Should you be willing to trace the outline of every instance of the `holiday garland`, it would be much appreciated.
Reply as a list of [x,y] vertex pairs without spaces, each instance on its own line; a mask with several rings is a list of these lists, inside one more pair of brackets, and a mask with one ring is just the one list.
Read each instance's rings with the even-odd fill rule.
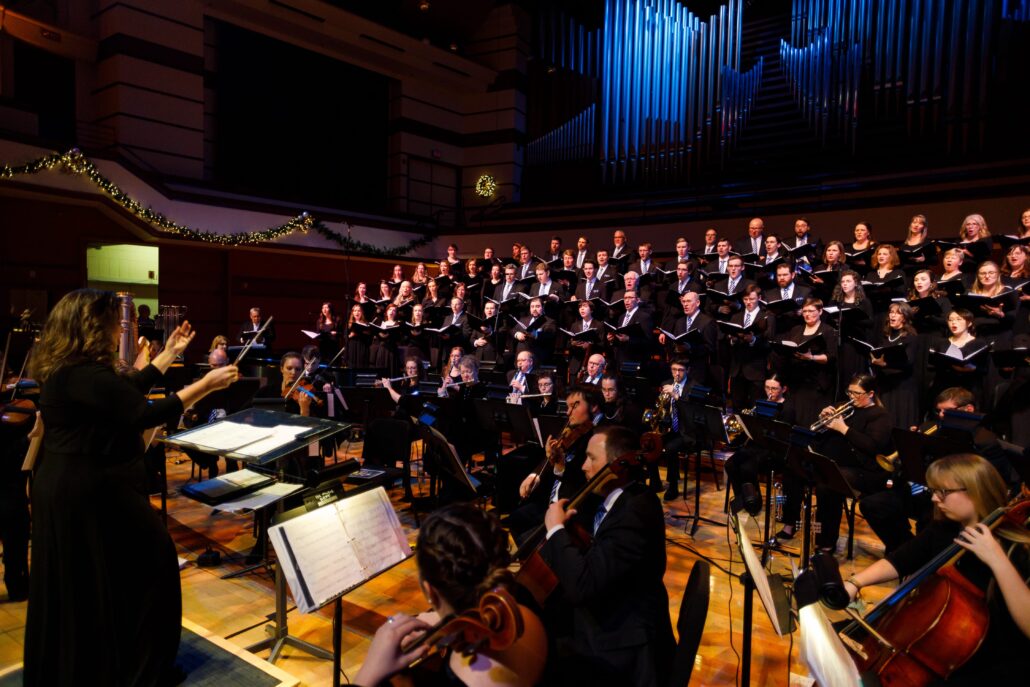
[[271,241],[290,235],[297,231],[305,232],[312,230],[346,250],[378,256],[400,256],[431,242],[432,237],[427,234],[412,240],[404,246],[384,248],[350,238],[331,229],[321,221],[304,212],[283,224],[260,231],[241,232],[226,234],[196,229],[176,223],[163,215],[141,204],[100,173],[94,164],[77,149],[73,148],[64,154],[55,152],[21,165],[13,166],[4,164],[0,171],[0,181],[23,175],[30,175],[58,168],[72,174],[84,176],[102,192],[130,214],[163,232],[187,239],[232,246],[254,244]]

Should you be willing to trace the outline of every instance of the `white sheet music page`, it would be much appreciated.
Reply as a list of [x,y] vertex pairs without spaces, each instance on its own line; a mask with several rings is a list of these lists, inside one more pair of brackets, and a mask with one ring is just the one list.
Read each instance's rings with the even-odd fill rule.
[[356,556],[368,578],[405,559],[410,553],[410,548],[401,528],[399,520],[386,493],[382,488],[374,490],[340,501],[335,504]]
[[341,591],[361,581],[363,577],[361,568],[350,547],[341,544],[347,537],[335,508],[323,507],[269,529],[278,559],[286,563],[283,568],[298,608],[305,613],[313,612]]
[[199,447],[217,451],[231,451],[273,435],[272,428],[262,427],[230,421],[224,421],[202,427],[186,434],[183,440]]
[[306,613],[314,611],[333,599],[411,555],[411,550],[396,514],[384,489],[380,487],[342,500],[304,514],[270,528],[270,536],[299,610]]

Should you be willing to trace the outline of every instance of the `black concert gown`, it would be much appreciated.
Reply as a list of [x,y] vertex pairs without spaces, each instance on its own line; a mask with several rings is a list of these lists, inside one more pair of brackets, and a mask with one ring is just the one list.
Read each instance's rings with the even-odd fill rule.
[[45,429],[43,458],[33,485],[32,565],[25,637],[25,685],[161,685],[167,679],[178,649],[181,624],[181,593],[176,551],[169,534],[145,494],[143,430],[173,420],[182,413],[182,402],[174,395],[149,403],[143,393],[162,377],[153,365],[127,376],[117,374],[111,367],[87,362],[58,370],[42,386],[40,403]]

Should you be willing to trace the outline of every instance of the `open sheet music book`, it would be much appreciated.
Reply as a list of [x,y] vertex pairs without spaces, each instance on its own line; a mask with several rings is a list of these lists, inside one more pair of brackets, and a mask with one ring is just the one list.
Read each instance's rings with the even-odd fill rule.
[[303,514],[270,528],[269,535],[298,608],[309,614],[413,554],[384,488],[379,488],[351,496]]
[[230,421],[223,421],[201,427],[195,430],[178,435],[177,438],[202,450],[231,453],[235,455],[257,457],[293,442],[301,434],[312,430],[308,426],[282,424],[271,427],[266,427]]

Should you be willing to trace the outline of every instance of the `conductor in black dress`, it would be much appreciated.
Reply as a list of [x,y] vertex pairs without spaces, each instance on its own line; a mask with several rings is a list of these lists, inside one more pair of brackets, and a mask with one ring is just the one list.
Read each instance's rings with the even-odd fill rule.
[[239,376],[236,366],[225,366],[163,399],[148,402],[145,395],[195,336],[187,321],[170,334],[165,349],[142,370],[121,374],[115,367],[120,326],[118,298],[111,292],[83,289],[65,295],[50,314],[32,358],[31,374],[41,383],[40,408],[45,429],[44,450],[33,485],[32,565],[25,636],[24,685],[45,686],[84,684],[138,686],[176,684],[183,676],[174,666],[181,628],[181,595],[176,551],[170,536],[145,494],[142,431],[177,418],[183,411],[209,393],[232,383]]

